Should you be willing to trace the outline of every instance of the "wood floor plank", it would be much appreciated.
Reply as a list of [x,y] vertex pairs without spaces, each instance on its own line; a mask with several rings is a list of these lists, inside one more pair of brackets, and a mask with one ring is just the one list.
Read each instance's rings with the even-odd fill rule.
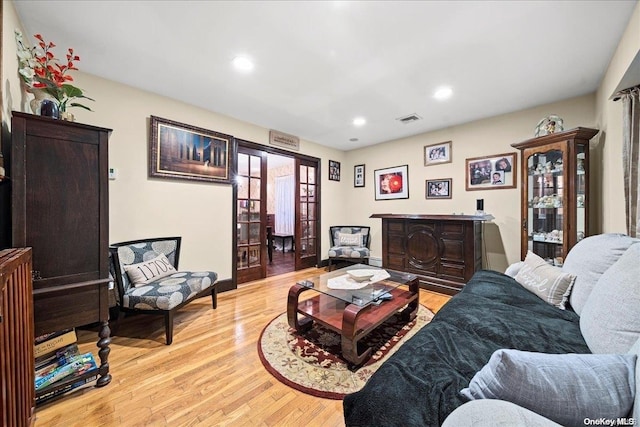
[[[289,286],[297,281],[321,274],[325,270],[312,268],[241,285],[239,289],[218,294],[218,309],[212,310],[210,298],[201,298],[178,311],[175,320],[173,345],[167,347],[164,342],[164,325],[161,317],[135,316],[124,319],[116,336],[112,337],[109,361],[113,381],[106,387],[85,389],[36,408],[36,427],[135,426],[266,426],[344,427],[341,401],[319,398],[302,393],[281,383],[265,370],[257,354],[257,343],[264,326],[285,311]],[[436,313],[448,300],[448,296],[420,289],[420,302]],[[80,351],[92,351],[97,357],[97,330],[77,330]]]

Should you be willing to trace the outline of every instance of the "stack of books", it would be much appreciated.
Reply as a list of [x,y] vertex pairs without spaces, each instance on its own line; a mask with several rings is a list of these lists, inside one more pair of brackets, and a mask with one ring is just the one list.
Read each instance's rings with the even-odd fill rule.
[[[91,383],[98,378],[98,368],[92,353],[80,354],[77,344],[77,336],[73,328],[40,336],[35,339],[34,353],[35,361],[35,377],[36,405]],[[72,380],[77,377],[77,381]]]

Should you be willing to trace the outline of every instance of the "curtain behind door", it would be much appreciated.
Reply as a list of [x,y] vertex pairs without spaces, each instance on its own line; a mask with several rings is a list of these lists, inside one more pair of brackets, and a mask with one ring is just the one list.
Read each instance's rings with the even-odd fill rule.
[[275,212],[275,233],[282,234],[294,235],[294,229],[295,215],[294,208],[295,186],[295,179],[294,175],[275,177],[275,199],[276,203]]

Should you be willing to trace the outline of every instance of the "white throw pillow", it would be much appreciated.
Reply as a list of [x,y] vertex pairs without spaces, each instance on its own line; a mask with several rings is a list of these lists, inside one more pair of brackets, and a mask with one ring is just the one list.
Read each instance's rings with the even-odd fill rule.
[[136,264],[132,264],[124,267],[127,274],[133,286],[140,286],[170,275],[176,273],[176,270],[164,254],[161,254],[155,258],[148,261]]
[[550,304],[562,309],[564,309],[576,276],[564,272],[558,267],[553,266],[549,264],[537,255],[529,251],[525,258],[524,263],[516,275],[515,280],[528,290]]
[[362,233],[338,233],[338,246],[354,246],[358,247],[362,246]]

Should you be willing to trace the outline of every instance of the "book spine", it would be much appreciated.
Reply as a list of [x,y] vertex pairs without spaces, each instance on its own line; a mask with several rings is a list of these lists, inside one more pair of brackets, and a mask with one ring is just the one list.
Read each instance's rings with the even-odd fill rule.
[[87,353],[79,356],[76,356],[67,364],[55,369],[47,375],[35,381],[35,387],[36,391],[52,384],[70,375],[79,375],[92,369],[97,367],[94,359],[92,353]]
[[58,331],[44,334],[39,336],[34,339],[34,342],[36,345],[56,337],[67,333],[74,329],[72,328],[67,328],[69,329],[65,329]]
[[78,348],[76,344],[71,345],[59,350],[58,351],[50,362],[40,367],[35,370],[35,378],[36,382],[47,375],[52,372],[57,368],[67,364],[71,362],[78,354]]
[[54,351],[69,344],[75,343],[78,340],[74,329],[64,334],[57,336],[34,346],[34,357],[36,358],[45,355]]
[[47,392],[41,394],[36,396],[35,400],[36,404],[41,404],[54,398],[67,393],[71,392],[71,391],[82,387],[98,379],[98,374],[89,377],[67,385],[58,389]]
[[57,350],[53,353],[49,353],[46,355],[35,359],[35,365],[36,371],[46,366],[55,362],[58,358],[67,357],[79,354],[79,350],[77,344],[73,343],[61,348]]

